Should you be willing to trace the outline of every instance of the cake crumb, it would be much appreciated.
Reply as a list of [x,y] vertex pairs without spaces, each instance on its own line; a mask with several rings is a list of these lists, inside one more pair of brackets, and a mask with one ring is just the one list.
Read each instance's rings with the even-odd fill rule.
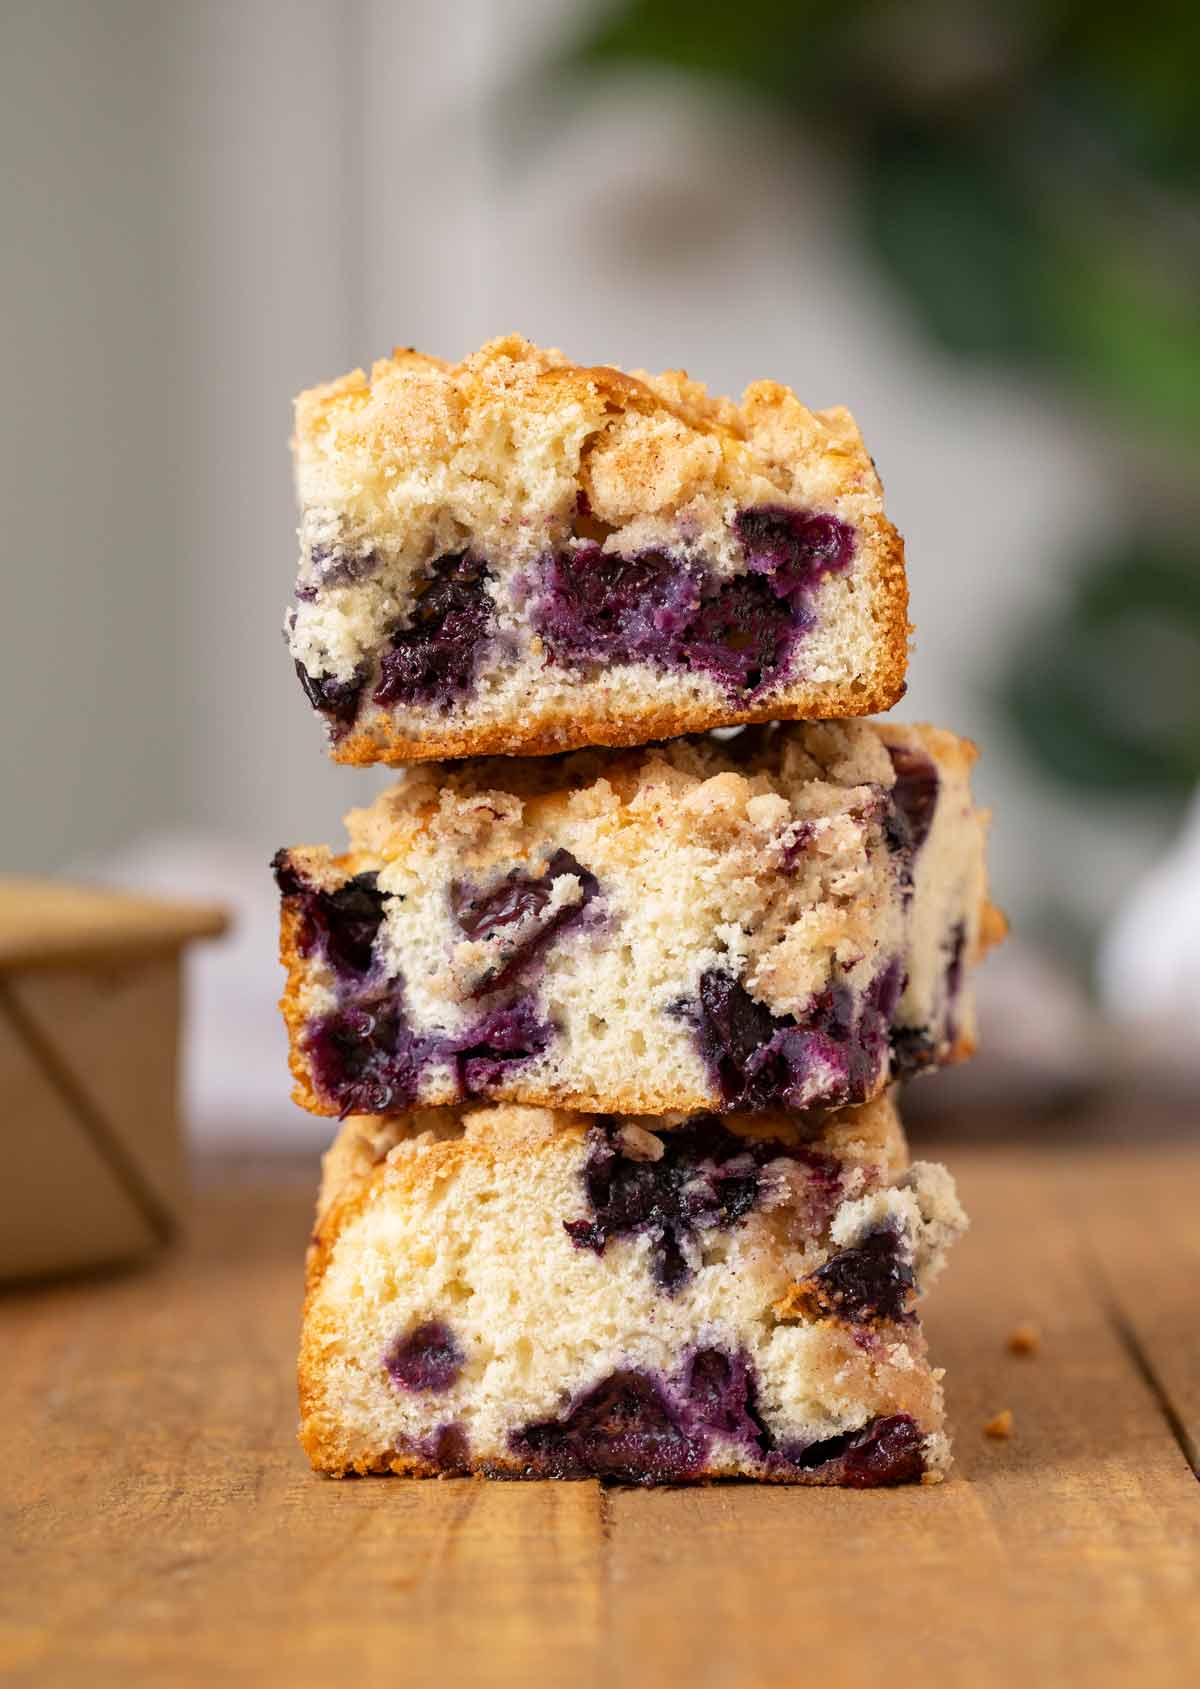
[[1009,1409],[1004,1409],[987,1422],[983,1428],[985,1435],[996,1440],[1006,1440],[1011,1437],[1013,1429],[1013,1412]]
[[1037,1353],[1041,1344],[1040,1330],[1033,1323],[1024,1323],[1014,1328],[1007,1339],[1007,1348],[1015,1355],[1031,1355]]

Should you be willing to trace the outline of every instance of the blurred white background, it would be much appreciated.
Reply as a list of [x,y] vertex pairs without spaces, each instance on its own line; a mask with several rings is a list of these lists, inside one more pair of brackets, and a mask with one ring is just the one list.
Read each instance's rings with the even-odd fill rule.
[[164,6],[156,0],[8,0],[0,72],[5,264],[0,284],[4,404],[4,867],[33,874],[78,869],[233,900],[241,935],[202,961],[200,1046],[193,1053],[193,1099],[209,1130],[293,1129],[279,1032],[269,857],[278,844],[337,837],[340,814],[380,780],[329,766],[279,632],[296,558],[287,441],[293,392],[405,343],[454,358],[514,327],[581,360],[687,369],[723,392],[765,375],[789,382],[807,403],[851,406],[884,475],[892,515],[907,538],[916,642],[905,714],[944,722],[985,742],[978,788],[995,807],[994,874],[998,898],[1016,918],[1054,902],[1094,919],[1118,902],[1152,835],[1134,818],[1076,808],[1037,783],[998,730],[985,691],[994,651],[1061,589],[1062,559],[1111,519],[1111,472],[1079,416],[1017,379],[981,381],[938,359],[858,253],[842,217],[836,172],[783,140],[772,119],[680,83],[637,75],[586,92],[549,136],[522,126],[520,82],[577,20],[573,0],[255,0]]

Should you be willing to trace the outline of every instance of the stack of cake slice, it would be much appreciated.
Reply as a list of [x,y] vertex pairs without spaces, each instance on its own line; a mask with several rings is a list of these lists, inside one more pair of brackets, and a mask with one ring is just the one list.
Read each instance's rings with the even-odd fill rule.
[[975,1038],[971,969],[1003,924],[986,902],[985,819],[970,798],[971,746],[941,730],[857,719],[892,706],[903,690],[908,630],[903,555],[870,460],[847,412],[809,413],[786,388],[760,382],[735,406],[685,378],[579,368],[513,337],[453,367],[408,351],[300,398],[296,418],[303,559],[289,634],[299,676],[340,761],[411,765],[395,787],[348,818],[348,849],[294,848],[276,856],[295,1099],[344,1123],[325,1162],[301,1346],[302,1441],[318,1470],[673,1481],[728,1476],[859,1487],[941,1477],[949,1461],[938,1372],[928,1362],[916,1307],[965,1221],[944,1168],[908,1160],[893,1083],[969,1055]]

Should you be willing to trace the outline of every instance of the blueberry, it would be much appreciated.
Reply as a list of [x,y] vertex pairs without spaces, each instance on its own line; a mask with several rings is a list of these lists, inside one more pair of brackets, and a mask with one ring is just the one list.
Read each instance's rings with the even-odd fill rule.
[[819,1154],[772,1139],[741,1138],[712,1116],[700,1116],[661,1134],[662,1154],[656,1161],[634,1159],[622,1153],[620,1128],[614,1122],[599,1122],[589,1133],[589,1152],[582,1176],[590,1213],[586,1218],[563,1222],[574,1245],[602,1254],[610,1237],[644,1234],[650,1238],[651,1269],[656,1282],[671,1295],[691,1276],[695,1232],[714,1228],[729,1229],[751,1211],[758,1199],[763,1166],[784,1157],[803,1161],[816,1171],[826,1172],[833,1165]]
[[[476,996],[506,986],[544,950],[551,938],[577,922],[599,892],[599,881],[564,848],[553,853],[542,876],[532,876],[515,867],[496,887],[485,893],[460,880],[452,883],[449,892],[451,910],[458,925],[469,939],[496,940],[496,959],[479,980],[471,994]],[[569,874],[581,882],[580,901],[560,907],[517,945],[505,941],[505,929],[542,912],[550,902],[556,880]]]
[[530,1425],[510,1436],[510,1445],[530,1475],[564,1479],[592,1478],[645,1485],[684,1480],[702,1468],[708,1439],[670,1399],[662,1386],[642,1371],[617,1370],[587,1392],[559,1419]]
[[762,1453],[770,1446],[770,1437],[758,1413],[755,1381],[751,1367],[743,1355],[731,1356],[721,1349],[707,1348],[696,1352],[683,1373],[683,1388],[692,1411],[699,1423],[714,1433],[739,1442]]
[[311,705],[329,719],[331,725],[344,731],[354,720],[358,712],[362,692],[366,682],[366,673],[358,671],[348,681],[340,681],[332,677],[317,677],[312,675],[301,661],[296,660],[294,668]]
[[321,1096],[337,1106],[342,1116],[354,1112],[383,1114],[409,1107],[418,1096],[422,1072],[431,1057],[430,1041],[412,1032],[397,995],[389,993],[376,997],[351,998],[347,1004],[313,1020],[304,1034],[303,1043],[316,1089]]
[[891,792],[891,812],[886,827],[889,842],[894,849],[903,850],[915,855],[924,843],[931,828],[938,800],[940,781],[936,765],[926,753],[903,746],[889,746],[888,751],[896,776]]
[[553,1026],[539,1019],[529,999],[497,1007],[459,1033],[417,1032],[407,1023],[401,982],[393,978],[381,991],[353,994],[338,1008],[313,1020],[303,1038],[304,1047],[318,1094],[337,1106],[342,1116],[352,1112],[385,1113],[403,1110],[417,1101],[425,1069],[435,1065],[450,1065],[460,1098],[489,1094],[513,1066],[543,1052],[553,1035]]
[[819,1441],[805,1446],[792,1445],[781,1450],[775,1458],[792,1469],[817,1472],[832,1482],[850,1488],[884,1487],[919,1481],[924,1472],[923,1436],[915,1420],[905,1414],[878,1417],[859,1430]]
[[440,1392],[449,1389],[458,1378],[467,1357],[446,1323],[436,1320],[426,1320],[399,1338],[385,1354],[383,1364],[394,1384],[410,1392]]
[[299,908],[301,919],[296,946],[304,957],[321,945],[331,966],[360,976],[371,966],[373,947],[384,914],[384,894],[379,890],[375,873],[364,873],[354,877],[332,892],[314,887],[292,863],[288,852],[280,851],[272,863],[279,891]]
[[899,1027],[893,1029],[890,1035],[892,1074],[898,1080],[906,1080],[936,1064],[939,1058],[938,1046],[925,1028]]
[[552,657],[567,666],[590,662],[648,660],[670,667],[674,659],[674,642],[699,604],[700,586],[697,571],[656,551],[628,557],[602,551],[598,545],[587,544],[549,556],[543,566],[542,590],[537,612],[537,628]]
[[493,578],[490,570],[466,552],[442,556],[431,566],[428,583],[418,597],[407,627],[394,631],[380,662],[380,678],[372,696],[382,707],[420,702],[445,705],[469,689],[495,630],[495,612],[486,586]]
[[808,1281],[819,1304],[840,1319],[858,1323],[880,1320],[900,1321],[909,1311],[915,1288],[915,1276],[896,1228],[887,1227],[870,1234],[859,1244],[834,1254]]
[[798,632],[806,631],[811,624],[798,611],[776,595],[768,584],[755,576],[743,576],[724,582],[713,595],[706,597],[688,625],[684,650],[680,660],[686,667],[710,673],[732,692],[753,692],[780,673],[786,655]]
[[734,524],[750,569],[744,575],[722,579],[701,561],[655,550],[624,557],[588,543],[552,554],[544,562],[535,622],[551,658],[566,666],[633,661],[710,674],[733,695],[752,695],[786,671],[795,642],[813,625],[806,601],[825,573],[846,568],[854,549],[854,531],[835,518],[773,506],[743,511]]
[[464,1096],[484,1095],[501,1083],[512,1066],[541,1054],[548,1047],[555,1030],[549,1023],[539,1019],[531,1001],[522,997],[515,1002],[492,1009],[457,1038],[438,1039],[437,1050],[452,1059],[458,1073],[460,1094]]
[[768,578],[777,595],[786,596],[813,589],[827,573],[844,571],[854,554],[855,531],[837,518],[776,506],[758,506],[741,511],[733,523],[751,570]]
[[709,970],[701,977],[697,1001],[679,1005],[677,1011],[693,1023],[700,1049],[727,1109],[836,1106],[864,1101],[874,1090],[888,1055],[887,1034],[906,979],[898,961],[893,961],[872,981],[856,1011],[853,993],[840,983],[817,995],[802,1018],[775,1015],[750,996],[738,980],[720,970]]

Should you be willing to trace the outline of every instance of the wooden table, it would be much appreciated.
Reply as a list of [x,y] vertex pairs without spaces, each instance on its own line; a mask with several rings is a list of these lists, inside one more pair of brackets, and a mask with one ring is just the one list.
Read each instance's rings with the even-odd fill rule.
[[[941,1488],[859,1493],[731,1486],[647,1492],[579,1485],[318,1480],[294,1444],[293,1362],[299,1277],[315,1169],[294,1164],[224,1169],[199,1195],[188,1242],[154,1268],[0,1298],[5,1521],[0,1549],[0,1677],[15,1685],[346,1685],[475,1683],[512,1685],[861,1686],[1197,1685],[1200,1681],[1200,1150],[1180,1145],[945,1149],[976,1223],[927,1308],[933,1350],[946,1367],[959,1464]],[[1025,1320],[1042,1329],[1040,1352],[1017,1358],[1005,1338]],[[1004,1407],[1015,1415],[1011,1441],[989,1441],[982,1424]]]

